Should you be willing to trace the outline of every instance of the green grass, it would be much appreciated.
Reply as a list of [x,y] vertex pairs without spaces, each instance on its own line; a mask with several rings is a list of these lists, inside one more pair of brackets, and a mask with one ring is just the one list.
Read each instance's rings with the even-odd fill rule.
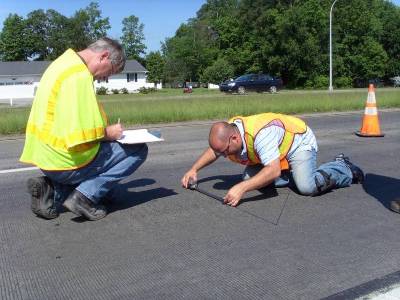
[[[235,115],[249,115],[264,112],[276,112],[290,114],[359,110],[363,110],[367,96],[367,89],[356,89],[342,91],[338,90],[331,94],[326,91],[283,91],[277,94],[262,93],[264,94],[251,93],[247,95],[226,95],[216,90],[194,89],[193,94],[183,94],[181,89],[165,89],[157,92],[144,95],[140,94],[98,96],[99,100],[103,105],[111,123],[116,122],[119,117],[126,128],[128,125],[163,123],[183,121],[225,119]],[[0,107],[0,134],[24,133],[26,123],[30,108],[8,108]],[[376,93],[378,108],[387,108],[400,107],[400,89],[378,89]]]

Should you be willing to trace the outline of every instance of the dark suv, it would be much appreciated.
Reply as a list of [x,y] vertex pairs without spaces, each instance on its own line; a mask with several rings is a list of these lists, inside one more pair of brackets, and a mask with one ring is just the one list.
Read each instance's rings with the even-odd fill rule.
[[273,77],[267,74],[247,74],[239,77],[233,80],[229,80],[222,83],[219,86],[220,91],[229,93],[232,92],[236,92],[243,95],[247,91],[255,91],[259,92],[266,91],[273,93],[278,92],[276,91],[282,87],[282,79]]

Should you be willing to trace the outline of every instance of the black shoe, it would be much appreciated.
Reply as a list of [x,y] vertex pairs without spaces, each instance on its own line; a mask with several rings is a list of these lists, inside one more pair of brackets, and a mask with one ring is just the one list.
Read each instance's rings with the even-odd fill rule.
[[56,209],[54,201],[54,190],[50,179],[44,176],[33,178],[28,179],[27,184],[28,193],[31,195],[31,210],[38,216],[47,219],[51,219],[58,218],[59,214]]
[[83,216],[87,219],[93,221],[98,220],[105,217],[107,213],[106,208],[102,205],[96,205],[89,199],[84,195],[77,190],[74,190],[68,197],[63,204],[64,207],[75,214],[79,216]]
[[362,184],[364,180],[364,174],[362,170],[357,166],[350,162],[349,157],[344,156],[344,155],[345,154],[341,153],[335,157],[335,160],[338,161],[342,161],[348,166],[352,173],[353,178],[352,179],[352,183],[358,183]]
[[390,209],[395,212],[398,213],[400,213],[400,198],[392,201],[391,201],[390,205]]

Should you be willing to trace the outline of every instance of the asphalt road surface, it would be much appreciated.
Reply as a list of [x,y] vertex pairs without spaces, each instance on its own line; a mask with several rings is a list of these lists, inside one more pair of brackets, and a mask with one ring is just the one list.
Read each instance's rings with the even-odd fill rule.
[[[400,196],[400,145],[399,110],[380,112],[380,124],[385,138],[360,138],[353,134],[361,126],[362,112],[303,116],[318,138],[320,163],[330,160],[342,151],[366,172],[366,183],[334,191],[319,197],[304,197],[287,188],[258,191],[247,194],[244,202],[236,208],[228,207],[205,195],[181,188],[180,178],[207,145],[209,122],[179,124],[153,128],[161,130],[166,142],[149,144],[149,158],[138,171],[120,184],[114,201],[108,205],[109,215],[104,219],[94,222],[86,221],[68,212],[62,213],[59,218],[48,221],[35,217],[30,210],[30,200],[25,187],[27,178],[41,174],[37,169],[22,169],[30,166],[17,162],[23,145],[23,138],[2,138],[0,144],[0,299],[308,299],[353,299],[398,285],[400,281],[400,215],[388,210],[390,201]],[[242,167],[221,159],[201,172],[199,186],[222,197],[240,178]]]

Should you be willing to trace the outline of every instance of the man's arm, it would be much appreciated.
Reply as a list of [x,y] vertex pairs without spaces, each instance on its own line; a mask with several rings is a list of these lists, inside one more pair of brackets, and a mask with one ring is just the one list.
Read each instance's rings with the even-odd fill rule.
[[217,160],[218,158],[213,150],[209,147],[197,160],[193,165],[189,171],[187,171],[181,180],[182,186],[186,188],[188,187],[189,180],[191,179],[196,182],[197,180],[197,172],[201,169]]
[[232,206],[236,206],[240,201],[246,192],[262,188],[270,184],[277,178],[281,175],[281,169],[279,157],[266,165],[256,175],[233,186],[228,192],[224,198],[224,203]]

